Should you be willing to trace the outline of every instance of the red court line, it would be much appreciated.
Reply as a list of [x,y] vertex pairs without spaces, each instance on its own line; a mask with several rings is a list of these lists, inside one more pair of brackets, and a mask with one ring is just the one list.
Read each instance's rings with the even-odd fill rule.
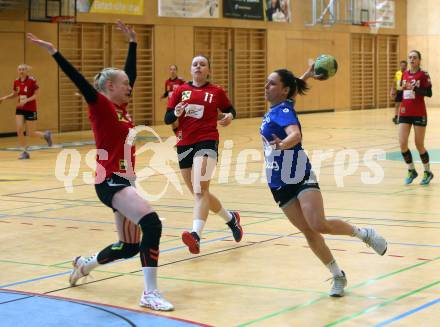
[[49,295],[42,293],[37,293],[17,290],[9,289],[0,289],[0,292],[4,292],[15,293],[26,295],[38,296],[57,299],[64,300],[71,302],[75,302],[91,304],[114,308],[148,315],[152,315],[157,316],[163,318],[189,323],[196,324],[203,327],[214,327],[214,326],[184,319],[175,317],[171,317],[167,315],[163,315],[153,312],[134,309],[113,305],[106,304],[97,302],[83,300],[65,297],[53,295]]

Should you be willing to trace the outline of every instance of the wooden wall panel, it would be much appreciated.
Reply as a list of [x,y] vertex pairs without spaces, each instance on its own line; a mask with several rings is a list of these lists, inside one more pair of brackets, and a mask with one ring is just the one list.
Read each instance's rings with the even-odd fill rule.
[[[123,69],[127,52],[128,42],[123,34],[115,30],[114,24],[90,24],[80,23],[73,25],[60,25],[60,50],[88,80],[91,84],[95,75],[105,67],[115,67]],[[154,120],[153,100],[154,96],[153,82],[154,78],[153,59],[153,32],[151,27],[141,25],[135,27],[138,39],[137,68],[138,74],[131,102],[128,109],[136,124],[152,124]],[[60,111],[60,131],[90,130],[87,106],[82,97],[78,95],[76,88],[70,80],[60,70],[59,83]]]
[[[0,80],[0,97],[12,93],[13,82],[17,77],[17,66],[24,62],[24,33],[0,32],[2,48],[9,50],[7,51],[0,51],[0,58],[2,74],[2,78]],[[15,111],[17,99],[10,99],[0,103],[0,111],[2,114],[2,118],[0,121],[0,133],[8,133],[15,132]]]

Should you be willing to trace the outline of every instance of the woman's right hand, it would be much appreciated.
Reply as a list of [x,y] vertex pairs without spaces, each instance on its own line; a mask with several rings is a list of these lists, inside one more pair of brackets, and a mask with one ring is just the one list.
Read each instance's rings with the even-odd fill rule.
[[134,26],[129,26],[125,24],[120,20],[117,20],[116,24],[116,28],[121,31],[128,36],[129,40],[129,42],[136,42],[136,33],[133,27]]
[[174,113],[176,117],[180,117],[183,113],[188,104],[184,102],[179,102],[181,103],[177,104],[174,110]]
[[27,33],[27,39],[33,43],[47,50],[50,55],[52,55],[57,52],[57,50],[53,45],[52,43],[42,40],[38,38],[34,35],[31,33]]

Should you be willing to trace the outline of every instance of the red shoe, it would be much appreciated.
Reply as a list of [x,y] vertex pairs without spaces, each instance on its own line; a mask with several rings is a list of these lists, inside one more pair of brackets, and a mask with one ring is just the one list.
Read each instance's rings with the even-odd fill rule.
[[186,231],[182,233],[182,240],[184,244],[188,246],[190,253],[195,254],[199,254],[200,252],[200,239],[196,232],[190,232]]
[[231,214],[233,218],[227,224],[230,228],[232,232],[234,239],[236,242],[240,242],[243,236],[243,229],[241,225],[240,224],[240,216],[238,211],[230,211]]

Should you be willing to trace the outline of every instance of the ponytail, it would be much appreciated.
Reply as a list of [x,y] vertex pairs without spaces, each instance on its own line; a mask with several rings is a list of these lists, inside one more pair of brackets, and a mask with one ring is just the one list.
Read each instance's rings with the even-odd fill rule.
[[290,71],[286,69],[280,69],[273,71],[276,73],[280,76],[280,79],[284,87],[289,87],[289,92],[287,96],[288,99],[293,98],[298,94],[303,95],[307,94],[306,93],[306,92],[309,88],[304,80],[298,78]]

